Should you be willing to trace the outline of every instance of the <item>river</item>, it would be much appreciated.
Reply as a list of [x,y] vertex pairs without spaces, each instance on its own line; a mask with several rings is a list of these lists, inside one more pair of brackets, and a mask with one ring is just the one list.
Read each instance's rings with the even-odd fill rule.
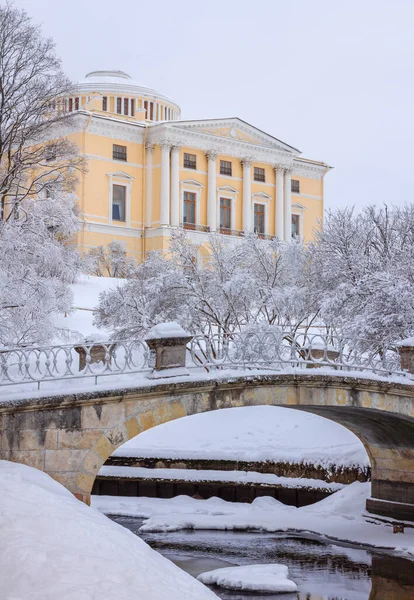
[[227,600],[414,600],[414,562],[398,557],[382,554],[374,550],[347,545],[329,543],[310,535],[289,533],[278,533],[219,531],[182,531],[163,533],[140,533],[139,529],[144,519],[126,517],[111,517],[118,523],[124,526],[140,537],[156,550],[193,576],[212,569],[229,566],[276,562],[284,564],[289,567],[289,576],[298,586],[298,594],[258,594],[233,592],[212,588],[219,598]]

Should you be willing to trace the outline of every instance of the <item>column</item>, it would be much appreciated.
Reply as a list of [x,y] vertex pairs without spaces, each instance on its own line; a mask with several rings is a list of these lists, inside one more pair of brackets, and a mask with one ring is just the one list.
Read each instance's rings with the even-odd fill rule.
[[216,168],[216,159],[219,152],[212,150],[206,153],[208,164],[208,198],[207,219],[210,232],[215,232],[217,229],[217,201]]
[[173,146],[171,153],[171,225],[175,227],[179,226],[180,213],[179,190],[179,158],[180,146]]
[[251,232],[252,228],[251,223],[251,214],[252,210],[251,201],[251,166],[253,161],[250,159],[242,159],[243,173],[243,231],[246,233]]
[[292,218],[291,197],[291,169],[285,169],[284,184],[284,239],[286,242],[290,242],[292,238],[292,226],[291,222]]
[[170,225],[170,151],[171,145],[167,142],[160,142],[161,152],[161,183],[160,206],[160,225]]
[[275,167],[276,180],[275,193],[276,191],[275,214],[275,234],[279,241],[284,241],[284,198],[283,189],[284,171],[280,166]]
[[153,180],[153,173],[152,169],[153,165],[153,150],[154,146],[151,144],[146,144],[146,165],[147,169],[146,174],[146,193],[145,226],[149,228],[152,226],[152,202]]

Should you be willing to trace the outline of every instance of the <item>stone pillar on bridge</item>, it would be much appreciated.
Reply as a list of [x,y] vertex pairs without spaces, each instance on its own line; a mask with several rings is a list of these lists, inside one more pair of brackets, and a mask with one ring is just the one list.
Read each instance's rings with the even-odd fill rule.
[[192,340],[192,336],[177,323],[173,322],[168,322],[155,325],[149,332],[145,340],[151,351],[151,358],[150,363],[153,368],[151,378],[162,378],[189,375],[186,365],[187,344]]
[[401,341],[398,345],[398,349],[400,356],[401,370],[409,373],[414,374],[414,336]]

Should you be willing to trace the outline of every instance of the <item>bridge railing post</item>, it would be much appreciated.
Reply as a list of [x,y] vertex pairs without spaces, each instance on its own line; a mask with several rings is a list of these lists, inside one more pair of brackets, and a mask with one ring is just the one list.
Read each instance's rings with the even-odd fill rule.
[[406,371],[411,374],[414,374],[414,336],[403,340],[397,344],[397,346],[400,357],[401,370]]
[[189,375],[186,365],[187,345],[194,337],[183,329],[178,323],[172,322],[165,323],[161,323],[153,327],[146,336],[145,340],[151,352],[150,365],[154,369],[149,377],[156,378],[160,378]]

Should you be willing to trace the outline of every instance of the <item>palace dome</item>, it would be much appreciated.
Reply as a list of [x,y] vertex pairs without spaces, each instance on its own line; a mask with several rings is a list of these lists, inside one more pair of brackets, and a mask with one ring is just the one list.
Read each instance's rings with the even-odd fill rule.
[[96,92],[104,94],[112,94],[115,96],[131,96],[145,100],[168,105],[174,112],[175,119],[179,119],[181,111],[177,103],[158,91],[143,85],[132,79],[130,75],[120,70],[96,70],[86,74],[85,78],[76,83],[76,93],[91,93]]

